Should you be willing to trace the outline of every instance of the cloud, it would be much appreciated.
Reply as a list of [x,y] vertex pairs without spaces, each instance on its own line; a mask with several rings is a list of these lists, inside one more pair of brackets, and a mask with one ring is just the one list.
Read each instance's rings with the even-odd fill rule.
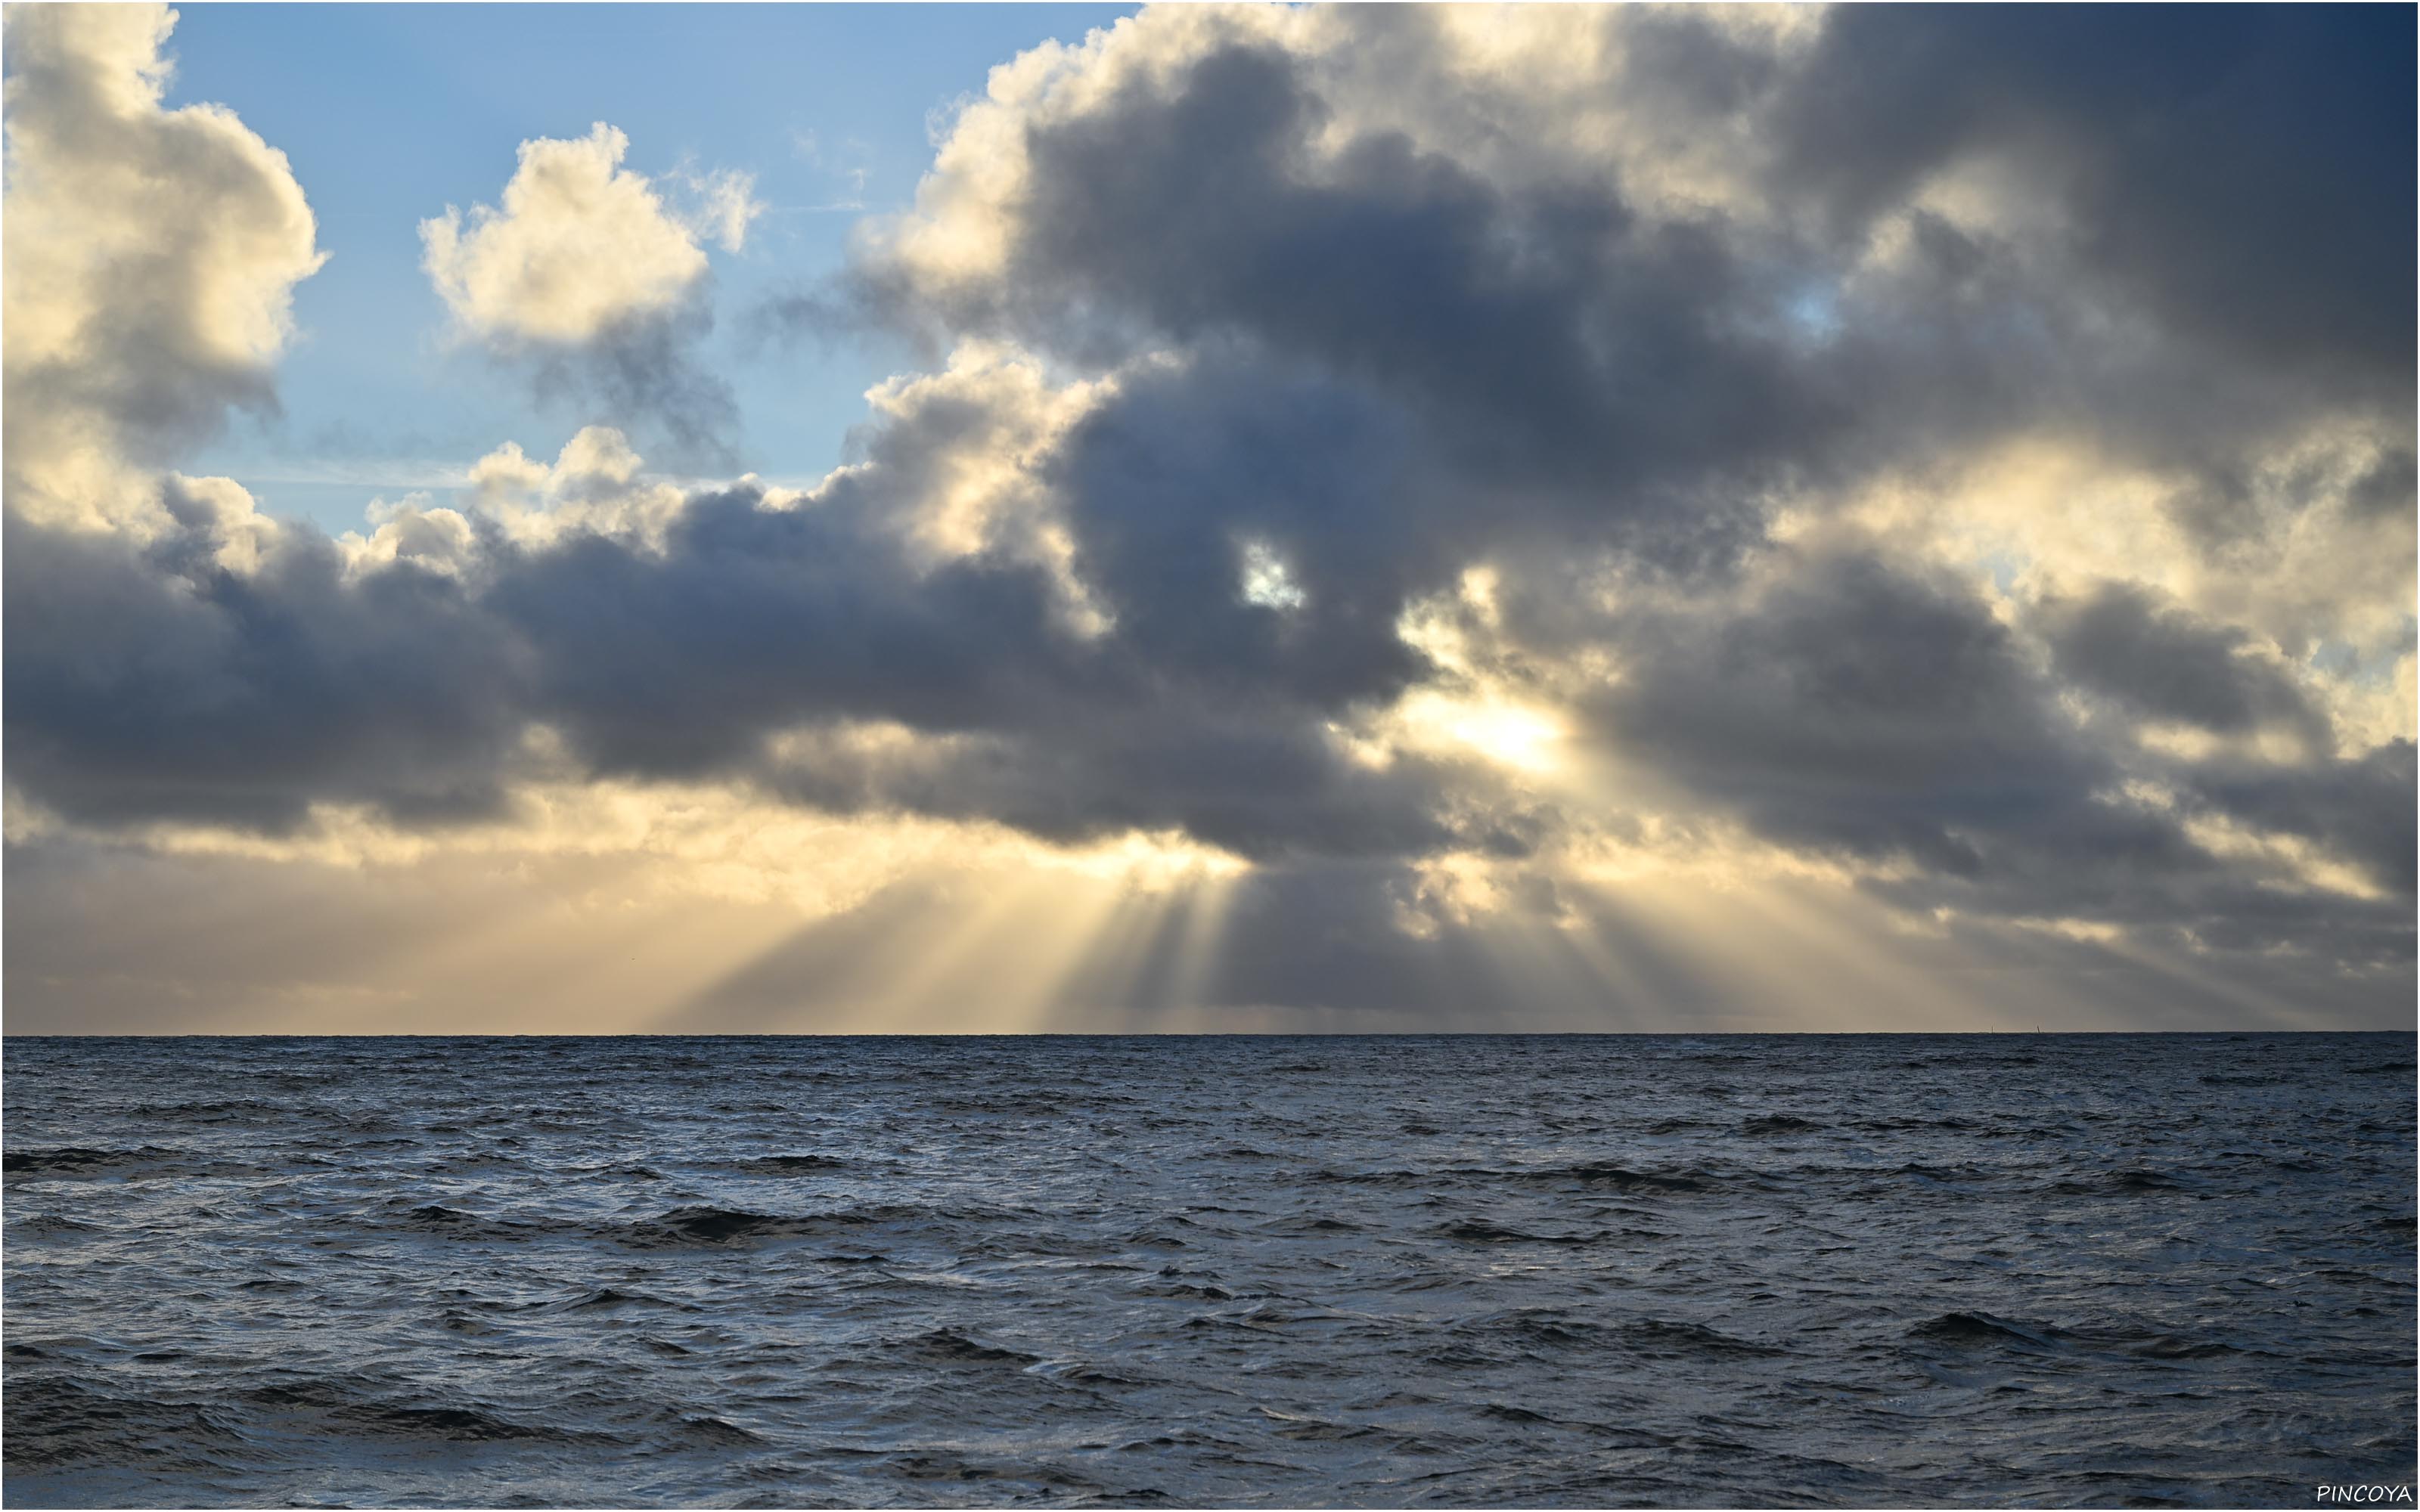
[[[2390,839],[2375,843],[2336,816],[2384,792],[2355,774],[2394,769],[2397,752],[2339,764],[2298,741],[2284,762],[2245,754],[2205,765],[2136,746],[2134,724],[2098,718],[1965,581],[1858,553],[1792,557],[1771,567],[1742,602],[1650,610],[1621,627],[1626,672],[1593,705],[1600,730],[1655,776],[1787,847],[1844,857],[1876,893],[1911,908],[2010,920],[2068,918],[2238,949],[2326,949],[2366,964],[2408,955],[2409,870]],[[2082,687],[2164,717],[2237,730],[2273,715],[2313,740],[2312,713],[2266,666],[2238,656],[2238,641],[2115,594],[2084,606],[2054,606],[2058,670],[2083,672]],[[2214,835],[2207,817],[2213,807],[2246,830]],[[2281,843],[2288,835],[2315,842],[2310,851]]]
[[172,482],[176,526],[144,546],[124,537],[59,532],[12,519],[6,566],[8,782],[64,814],[108,826],[153,817],[201,818],[284,832],[306,821],[313,804],[335,795],[382,805],[396,814],[433,818],[489,806],[520,731],[510,703],[512,662],[458,581],[406,555],[383,571],[349,577],[337,548],[304,527],[278,529],[265,540],[231,534],[249,516],[249,499],[216,499]]
[[[544,867],[592,828],[634,872],[731,880],[781,869],[748,835],[938,834],[990,857],[955,878],[936,844],[690,992],[701,1024],[760,1024],[851,961],[891,960],[939,1002],[959,980],[897,946],[969,901],[967,961],[1006,965],[1066,856],[1125,856],[1049,971],[1076,999],[1436,1023],[1511,993],[1526,1024],[1588,1022],[1591,1003],[1684,1024],[1761,993],[1889,1001],[1897,1022],[2033,1023],[2062,999],[2149,1024],[2184,1011],[2265,1024],[2403,1013],[2412,980],[2412,324],[2351,322],[2349,308],[2407,309],[2409,140],[2362,134],[2410,85],[2360,58],[2410,31],[2405,14],[2250,17],[2189,41],[2102,16],[1172,8],[1014,59],[953,122],[911,212],[862,230],[849,278],[811,300],[929,343],[933,366],[875,387],[848,464],[804,491],[659,476],[640,453],[715,434],[695,346],[710,239],[741,242],[751,191],[712,180],[677,206],[623,165],[619,133],[527,145],[502,208],[428,223],[429,269],[469,331],[608,412],[547,463],[508,445],[338,541],[258,521],[232,486],[164,476],[151,534],[94,540],[12,510],[8,564],[9,780],[29,845],[444,873],[472,850]],[[2238,152],[2247,214],[2286,215],[2236,241],[2202,141]],[[1144,875],[1191,867],[1187,902],[1128,906]],[[648,835],[713,813],[675,863]],[[2086,39],[2124,59],[2061,69]]]
[[629,422],[657,421],[687,454],[721,455],[737,415],[728,384],[699,366],[694,347],[710,328],[708,258],[700,242],[710,239],[736,253],[761,207],[752,197],[752,177],[728,169],[680,179],[690,204],[671,206],[647,177],[621,166],[629,144],[624,132],[600,122],[582,139],[525,141],[499,208],[477,204],[466,218],[455,206],[420,224],[425,267],[461,334],[508,360],[528,363],[541,394]]
[[672,214],[645,177],[620,167],[629,144],[625,133],[599,122],[584,139],[524,141],[516,172],[504,190],[502,208],[475,205],[466,222],[457,208],[421,224],[426,269],[464,331],[480,338],[577,346],[593,340],[634,318],[655,316],[686,302],[708,268],[693,231]]
[[1972,875],[1986,864],[1978,847],[1987,837],[2024,831],[2083,802],[2105,776],[2005,628],[1964,585],[1861,554],[1784,558],[1762,587],[1737,602],[1637,616],[1616,632],[1629,672],[1603,695],[1601,719],[1610,734],[1698,791],[1736,805],[1762,830],[1785,841],[1831,846],[1874,859],[1900,856],[1950,875]]
[[2319,750],[2332,745],[2323,714],[2314,708],[2281,662],[2252,653],[2249,637],[2240,629],[2205,622],[2173,606],[2161,605],[2138,586],[2110,582],[2086,598],[2044,605],[2048,641],[2062,670],[2085,688],[2119,701],[2148,718],[2178,720],[2215,733],[2235,734],[2280,724]]
[[714,240],[729,253],[743,252],[749,228],[768,208],[754,197],[754,177],[751,173],[721,168],[702,175],[684,173],[678,177],[690,201],[681,217],[701,240]]
[[507,442],[471,469],[472,506],[479,516],[501,524],[508,537],[523,544],[540,546],[586,532],[653,544],[687,502],[679,488],[644,474],[644,461],[620,430],[592,425],[578,432],[565,444],[552,467],[527,458],[517,444]]
[[2288,365],[2319,389],[2409,398],[2413,378],[2406,339],[2415,310],[2405,254],[2416,205],[2400,126],[2414,104],[2413,81],[2397,61],[2415,39],[2412,16],[2279,8],[2224,13],[2185,36],[2158,17],[2115,9],[2073,16],[2008,11],[1972,17],[1836,14],[1776,102],[1773,180],[1816,195],[1843,229],[1854,231],[1961,166],[1996,162],[2014,189],[2052,209],[2079,272],[2103,280],[2177,337],[2224,350],[2236,361]]
[[290,290],[322,265],[313,215],[286,159],[219,105],[161,106],[171,69],[161,51],[176,15],[162,6],[25,5],[8,8],[6,285],[6,501],[11,513],[84,529],[156,527],[163,515],[148,468],[214,435],[231,407],[273,413],[272,363],[291,333]]

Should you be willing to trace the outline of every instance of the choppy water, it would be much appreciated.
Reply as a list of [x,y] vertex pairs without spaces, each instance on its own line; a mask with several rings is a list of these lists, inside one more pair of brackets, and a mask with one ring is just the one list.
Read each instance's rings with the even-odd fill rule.
[[960,1040],[13,1040],[6,1045],[6,1499],[10,1505],[248,1503],[1537,1504],[2163,1502],[2309,1505],[2317,1483],[2412,1480],[2414,1439],[2414,1041],[2411,1035]]

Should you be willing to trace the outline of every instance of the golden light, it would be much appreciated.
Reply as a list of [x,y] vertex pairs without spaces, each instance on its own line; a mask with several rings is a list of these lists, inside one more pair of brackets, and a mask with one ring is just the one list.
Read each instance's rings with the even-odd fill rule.
[[1397,709],[1404,744],[1425,748],[1458,748],[1475,753],[1498,765],[1527,774],[1543,775],[1560,767],[1570,729],[1560,715],[1547,708],[1498,696],[1462,698],[1422,691],[1406,697]]

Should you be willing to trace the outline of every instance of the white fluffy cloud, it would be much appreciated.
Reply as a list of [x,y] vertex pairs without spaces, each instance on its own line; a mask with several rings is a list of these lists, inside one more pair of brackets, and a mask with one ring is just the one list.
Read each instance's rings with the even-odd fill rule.
[[456,207],[421,224],[426,269],[464,332],[498,344],[579,345],[597,339],[625,323],[676,309],[690,298],[708,270],[703,239],[737,251],[758,207],[748,176],[723,171],[688,181],[695,206],[686,213],[670,204],[647,177],[620,166],[629,147],[625,132],[600,122],[584,137],[570,140],[536,139],[520,144],[518,168],[503,192],[501,208],[478,204],[466,219]]
[[271,363],[291,334],[291,288],[321,265],[313,215],[286,159],[221,105],[161,106],[171,68],[160,51],[177,18],[163,6],[13,5],[7,8],[5,297],[8,508],[24,517],[82,528],[155,529],[165,522],[153,467],[217,428],[229,406],[272,409]]
[[508,442],[481,459],[472,470],[474,510],[499,522],[512,540],[538,546],[585,532],[658,542],[663,524],[678,512],[685,496],[675,485],[644,473],[644,461],[622,432],[611,427],[592,426],[582,429],[562,448],[553,466],[527,457],[517,444]]

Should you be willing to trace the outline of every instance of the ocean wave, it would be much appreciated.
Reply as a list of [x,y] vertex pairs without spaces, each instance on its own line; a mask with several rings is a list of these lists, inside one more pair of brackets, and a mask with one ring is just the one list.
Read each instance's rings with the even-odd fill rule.
[[[1148,1041],[9,1041],[6,1454],[8,1504],[1072,1503],[1585,1504],[1770,1500],[1776,1484],[1841,1504],[2007,1501],[2009,1465],[2112,1463],[2100,1500],[2306,1501],[2309,1462],[2382,1470],[2411,1458],[2414,1116],[2403,1038],[2027,1039],[2028,1068],[1988,1037],[1904,1039]],[[2221,1442],[2186,1494],[2128,1467]],[[1906,1464],[1947,1430],[1973,1453]]]
[[2067,1335],[2053,1324],[2009,1319],[1982,1311],[1959,1311],[1940,1315],[1917,1324],[1908,1332],[1912,1338],[1958,1345],[2001,1345],[2047,1350],[2056,1348]]
[[131,1149],[106,1149],[70,1146],[46,1149],[18,1149],[0,1153],[0,1169],[7,1173],[32,1176],[74,1176],[108,1174],[131,1167],[153,1166],[190,1159],[182,1151],[152,1146]]

